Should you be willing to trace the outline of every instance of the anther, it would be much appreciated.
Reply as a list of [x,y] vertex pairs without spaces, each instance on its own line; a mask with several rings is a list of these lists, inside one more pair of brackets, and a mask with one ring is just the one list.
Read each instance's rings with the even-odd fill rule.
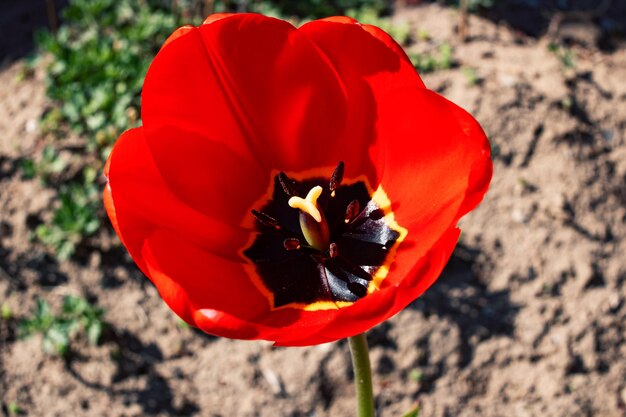
[[252,209],[251,212],[260,223],[266,226],[278,229],[280,229],[280,226],[278,224],[277,220],[270,216],[262,212]]
[[280,184],[283,190],[289,197],[298,196],[298,194],[295,189],[292,181],[284,172],[280,172],[277,177]]
[[331,196],[334,197],[335,195],[335,190],[340,186],[343,179],[344,173],[344,162],[340,161],[330,178],[329,188],[331,192]]
[[338,256],[338,251],[337,244],[333,242],[333,243],[330,244],[328,253],[330,258],[334,258]]
[[283,245],[284,247],[287,251],[298,250],[302,247],[301,246],[299,239],[295,238],[288,238],[283,241]]
[[348,205],[345,212],[344,221],[346,224],[350,223],[353,219],[357,217],[360,211],[360,205],[358,200],[352,200]]

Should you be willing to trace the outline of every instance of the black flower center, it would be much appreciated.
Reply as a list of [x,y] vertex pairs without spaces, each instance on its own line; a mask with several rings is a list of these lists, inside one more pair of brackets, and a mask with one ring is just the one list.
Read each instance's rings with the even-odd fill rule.
[[255,226],[258,232],[253,243],[242,252],[254,264],[254,278],[271,300],[274,308],[289,306],[309,310],[327,309],[344,307],[377,290],[384,279],[393,260],[397,247],[407,231],[396,223],[388,200],[382,188],[372,192],[365,180],[343,181],[343,163],[340,163],[330,178],[316,177],[297,180],[281,172],[275,176],[271,196],[259,210],[251,210],[256,219]]

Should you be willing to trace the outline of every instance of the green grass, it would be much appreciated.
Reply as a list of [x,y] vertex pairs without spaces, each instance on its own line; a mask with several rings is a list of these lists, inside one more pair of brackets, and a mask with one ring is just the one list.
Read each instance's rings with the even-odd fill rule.
[[96,171],[91,168],[86,168],[83,173],[84,181],[80,183],[63,184],[60,189],[56,207],[51,221],[40,225],[35,229],[35,234],[40,241],[53,249],[60,260],[65,260],[74,254],[77,246],[87,237],[96,233],[100,226],[100,220],[97,214],[101,206],[100,191],[95,181]]

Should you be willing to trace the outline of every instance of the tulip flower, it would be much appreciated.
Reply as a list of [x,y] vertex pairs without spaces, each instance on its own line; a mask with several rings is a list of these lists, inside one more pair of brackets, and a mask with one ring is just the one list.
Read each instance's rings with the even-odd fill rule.
[[142,95],[142,127],[129,130],[118,139],[106,165],[105,206],[115,230],[141,270],[148,276],[171,309],[188,323],[214,335],[242,339],[265,339],[284,346],[312,345],[357,335],[396,314],[420,295],[438,278],[459,237],[458,220],[481,202],[492,175],[489,144],[480,126],[468,113],[426,87],[401,48],[381,29],[343,17],[312,21],[297,29],[285,21],[253,14],[211,15],[200,27],[183,26],[170,36],[148,70]]

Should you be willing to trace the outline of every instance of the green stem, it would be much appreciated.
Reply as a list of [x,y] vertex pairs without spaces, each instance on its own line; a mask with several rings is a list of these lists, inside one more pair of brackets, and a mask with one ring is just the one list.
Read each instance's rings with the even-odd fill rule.
[[354,371],[354,375],[358,410],[357,417],[375,417],[374,406],[374,400],[372,386],[372,380],[367,341],[365,333],[349,338],[349,343]]

